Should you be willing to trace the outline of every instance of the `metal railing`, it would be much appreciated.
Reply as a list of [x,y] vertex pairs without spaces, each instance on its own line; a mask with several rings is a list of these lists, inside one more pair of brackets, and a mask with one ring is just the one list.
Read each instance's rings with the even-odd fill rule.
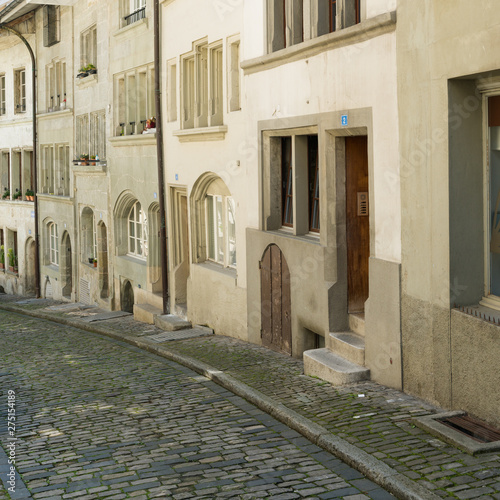
[[128,15],[123,19],[125,19],[125,23],[127,26],[136,22],[140,20],[141,19],[145,18],[145,12],[146,8],[144,7],[140,9],[139,9]]

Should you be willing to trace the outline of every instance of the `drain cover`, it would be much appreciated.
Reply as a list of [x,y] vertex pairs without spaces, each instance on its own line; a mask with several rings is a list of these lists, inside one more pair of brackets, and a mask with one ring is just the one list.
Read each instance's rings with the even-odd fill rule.
[[457,416],[447,418],[440,420],[443,424],[456,430],[464,434],[481,443],[489,443],[497,441],[500,441],[500,431],[492,427],[480,420],[467,415]]

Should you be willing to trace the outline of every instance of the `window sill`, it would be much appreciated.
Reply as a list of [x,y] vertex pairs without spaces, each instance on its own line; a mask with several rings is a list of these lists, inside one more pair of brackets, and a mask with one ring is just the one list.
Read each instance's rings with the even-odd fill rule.
[[72,113],[72,109],[70,108],[65,108],[65,109],[54,111],[48,111],[41,113],[37,114],[37,118],[42,118],[40,119],[51,117],[58,117],[66,115],[71,115]]
[[246,75],[270,69],[292,62],[317,55],[328,50],[363,42],[394,30],[396,25],[396,11],[385,13],[366,20],[353,26],[331,33],[323,35],[260,57],[247,60],[242,62],[241,67]]
[[119,255],[118,258],[122,259],[128,262],[129,263],[143,266],[147,266],[147,260],[134,256],[127,254],[123,254],[125,255]]
[[96,161],[88,160],[87,164],[82,164],[82,162],[74,159],[73,164],[73,171],[76,173],[101,173],[106,172],[107,162],[103,160]]
[[235,280],[237,279],[237,269],[230,267],[225,267],[222,265],[209,260],[196,264],[199,266],[208,270],[222,274]]
[[279,235],[278,236],[291,238],[305,242],[313,244],[320,245],[320,233],[309,233],[297,235],[293,233],[293,228],[283,227],[276,230],[268,230],[264,232]]
[[206,127],[187,129],[178,130],[173,132],[174,136],[178,137],[180,142],[191,142],[210,141],[223,140],[228,130],[227,125],[222,125],[220,126]]
[[132,31],[139,31],[146,30],[148,27],[148,20],[147,18],[143,18],[129,25],[123,27],[119,29],[113,33],[113,36],[119,38],[126,34],[131,32]]
[[116,147],[125,146],[133,146],[152,145],[156,145],[156,133],[152,134],[151,133],[147,134],[131,135],[125,136],[121,136],[111,137],[108,139],[111,144]]
[[39,201],[53,201],[62,202],[71,205],[73,204],[72,198],[68,196],[59,195],[51,194],[39,193],[38,192],[37,197]]
[[457,306],[451,309],[465,315],[473,317],[474,319],[487,322],[499,326],[500,324],[500,309],[498,303],[498,298],[493,297],[492,301],[490,297],[484,299],[479,304],[468,306]]
[[83,78],[76,78],[76,83],[77,87],[84,88],[96,84],[98,80],[98,75],[96,72],[95,74],[91,74]]

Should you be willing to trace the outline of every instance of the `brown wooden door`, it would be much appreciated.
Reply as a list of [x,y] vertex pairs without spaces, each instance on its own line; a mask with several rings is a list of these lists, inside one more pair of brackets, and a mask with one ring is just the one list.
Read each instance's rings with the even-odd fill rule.
[[273,244],[267,248],[260,263],[261,271],[261,317],[262,327],[261,334],[263,346],[291,355],[291,308],[290,275],[287,263],[279,247]]
[[368,284],[368,273],[370,249],[369,204],[367,139],[366,135],[345,138],[346,154],[346,212],[347,236],[348,296],[348,313],[363,313],[365,301],[367,300],[369,291]]

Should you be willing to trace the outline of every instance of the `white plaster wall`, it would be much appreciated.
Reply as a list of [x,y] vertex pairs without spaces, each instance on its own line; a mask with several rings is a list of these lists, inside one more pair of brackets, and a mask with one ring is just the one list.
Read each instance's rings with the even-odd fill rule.
[[[248,110],[246,139],[256,140],[257,121],[361,108],[373,108],[373,123],[374,199],[371,206],[375,213],[375,257],[397,262],[401,261],[401,240],[400,191],[399,178],[397,88],[395,61],[396,40],[395,33],[388,33],[364,42],[330,50],[308,58],[245,76],[245,105]],[[259,228],[257,197],[250,197],[252,205],[247,207],[249,227]],[[255,161],[250,169],[246,187],[249,193],[258,193],[258,174]]]

